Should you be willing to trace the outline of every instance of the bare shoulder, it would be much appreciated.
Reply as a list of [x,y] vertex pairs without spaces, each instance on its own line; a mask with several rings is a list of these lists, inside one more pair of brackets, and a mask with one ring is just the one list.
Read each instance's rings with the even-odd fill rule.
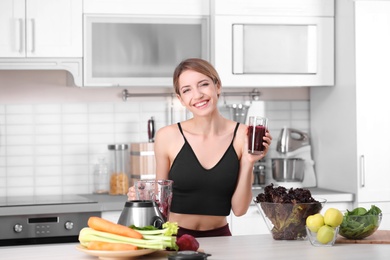
[[243,146],[247,135],[247,129],[248,129],[247,125],[243,124],[240,123],[240,124],[237,130],[235,140],[236,144],[238,144],[240,148],[241,147]]
[[156,132],[156,138],[167,139],[174,138],[181,134],[180,133],[180,132],[177,124],[171,124],[173,125],[168,125],[161,128]]
[[155,142],[156,144],[155,145],[163,146],[164,147],[171,146],[171,144],[176,143],[174,144],[180,143],[181,138],[181,134],[177,124],[171,124],[173,125],[168,125],[161,128],[156,132]]
[[247,135],[247,132],[248,126],[244,124],[240,123],[238,128],[237,131],[236,136],[240,137],[244,137],[243,138]]
[[177,153],[177,152],[184,143],[184,140],[180,132],[177,124],[175,124],[171,125],[165,126],[159,129],[156,133],[154,149],[155,149],[156,158],[160,155],[166,155],[170,158],[172,159]]

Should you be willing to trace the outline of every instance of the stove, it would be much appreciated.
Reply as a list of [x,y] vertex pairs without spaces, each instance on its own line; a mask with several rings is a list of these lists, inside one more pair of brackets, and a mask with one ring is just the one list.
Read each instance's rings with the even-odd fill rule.
[[[90,211],[84,209],[89,205],[98,203],[97,202],[78,195],[55,195],[53,196],[40,196],[0,197],[0,221],[1,225],[0,246],[35,244],[77,242],[79,233],[82,228],[87,226],[88,219],[92,216],[101,216],[101,211],[96,211],[96,207]],[[12,211],[18,214],[5,214],[5,211]],[[82,207],[82,211],[78,210]]]

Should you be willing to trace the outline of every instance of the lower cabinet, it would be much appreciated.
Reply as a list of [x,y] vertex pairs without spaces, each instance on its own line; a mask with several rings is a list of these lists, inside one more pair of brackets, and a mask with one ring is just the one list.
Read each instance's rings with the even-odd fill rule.
[[231,213],[229,217],[231,222],[229,224],[232,234],[233,235],[242,235],[265,234],[269,234],[269,231],[263,218],[255,205],[251,205],[245,215],[238,217]]

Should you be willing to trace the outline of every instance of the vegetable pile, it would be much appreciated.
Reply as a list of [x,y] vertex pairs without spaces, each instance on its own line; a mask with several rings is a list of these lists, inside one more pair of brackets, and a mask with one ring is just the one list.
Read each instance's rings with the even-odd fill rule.
[[150,226],[142,228],[128,227],[114,223],[99,217],[90,217],[88,221],[88,226],[82,229],[79,234],[79,240],[82,246],[83,246],[90,250],[109,250],[107,251],[124,250],[151,249],[162,250],[168,249],[173,250],[178,250],[179,248],[176,242],[176,236],[178,229],[178,223],[167,222],[163,224],[162,229],[158,229]]
[[322,208],[322,204],[313,198],[310,191],[308,189],[298,188],[293,188],[287,189],[282,186],[275,187],[272,183],[265,187],[264,192],[257,195],[255,202],[259,204],[265,216],[271,221],[273,226],[271,232],[275,240],[289,240],[302,239],[306,237],[306,231],[305,226],[307,217],[320,212]]
[[341,225],[340,224],[340,229],[339,234],[348,239],[362,239],[371,235],[378,229],[382,216],[382,212],[379,208],[374,205],[368,210],[362,207],[358,207],[351,211],[347,210],[344,214],[343,221]]

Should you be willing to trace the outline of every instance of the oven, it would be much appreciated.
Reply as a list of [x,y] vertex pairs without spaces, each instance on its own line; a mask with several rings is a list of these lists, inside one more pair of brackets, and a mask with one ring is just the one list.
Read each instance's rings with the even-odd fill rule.
[[1,228],[0,241],[0,246],[39,244],[60,243],[77,242],[79,233],[82,228],[86,227],[89,217],[94,216],[101,216],[98,203],[94,201],[79,195],[58,195],[53,196],[8,197],[0,197],[0,224]]

